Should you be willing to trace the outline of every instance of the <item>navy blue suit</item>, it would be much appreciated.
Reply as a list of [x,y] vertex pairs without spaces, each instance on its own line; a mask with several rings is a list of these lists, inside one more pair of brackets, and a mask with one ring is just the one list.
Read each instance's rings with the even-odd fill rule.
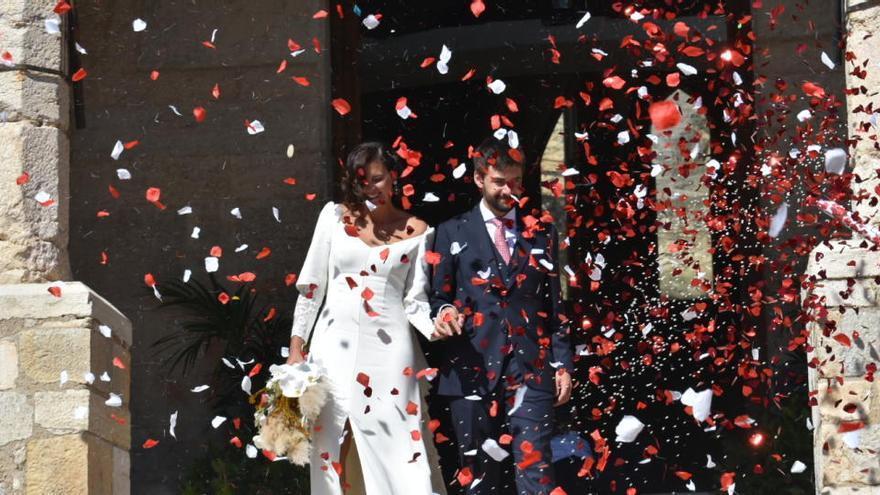
[[[485,455],[481,447],[485,439],[498,440],[503,428],[513,435],[514,460],[519,463],[526,459],[520,447],[525,439],[541,454],[540,460],[523,469],[517,468],[516,486],[519,493],[548,493],[554,488],[550,449],[550,441],[554,419],[553,404],[555,397],[555,365],[572,371],[572,352],[568,326],[562,314],[559,277],[557,235],[552,223],[542,223],[517,211],[517,242],[509,263],[505,263],[489,236],[478,204],[474,209],[447,221],[437,227],[433,249],[441,258],[433,266],[430,300],[434,316],[444,304],[454,304],[466,317],[462,335],[432,344],[432,354],[439,357],[438,375],[434,382],[434,394],[448,401],[462,464],[483,480],[468,493],[500,493],[504,491],[500,464]],[[522,406],[512,414],[508,414],[514,401],[511,385],[526,385],[527,391]],[[458,253],[452,254],[453,242],[458,243]],[[464,455],[476,449],[477,455]]]

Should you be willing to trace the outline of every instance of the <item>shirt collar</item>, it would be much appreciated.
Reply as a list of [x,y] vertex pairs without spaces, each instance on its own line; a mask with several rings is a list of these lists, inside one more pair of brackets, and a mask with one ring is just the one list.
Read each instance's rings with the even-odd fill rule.
[[[479,206],[483,220],[486,224],[494,218],[496,218],[496,216],[488,207],[485,202],[485,200],[481,199]],[[502,218],[510,221],[514,226],[516,223],[516,208],[511,208]]]

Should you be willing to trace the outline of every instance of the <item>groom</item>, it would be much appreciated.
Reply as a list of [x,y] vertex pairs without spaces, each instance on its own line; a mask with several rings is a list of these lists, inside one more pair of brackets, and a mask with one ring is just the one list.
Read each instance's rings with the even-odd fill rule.
[[474,180],[483,197],[476,208],[443,223],[437,228],[433,250],[439,257],[432,270],[430,301],[438,336],[443,338],[432,353],[442,358],[433,394],[448,404],[460,457],[459,481],[467,486],[467,493],[504,493],[512,480],[502,480],[502,458],[512,449],[516,466],[516,491],[520,494],[547,494],[555,488],[550,444],[554,422],[554,406],[566,404],[571,392],[572,353],[566,319],[562,313],[558,273],[557,234],[554,225],[514,208],[522,188],[524,158],[521,151],[491,137],[476,148]]

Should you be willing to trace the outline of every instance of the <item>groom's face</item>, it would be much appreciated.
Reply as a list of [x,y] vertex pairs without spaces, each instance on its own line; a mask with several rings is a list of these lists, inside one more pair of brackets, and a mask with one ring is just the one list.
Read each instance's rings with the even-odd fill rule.
[[475,172],[475,183],[481,191],[484,200],[491,210],[499,216],[508,212],[516,203],[514,196],[518,197],[522,192],[522,186],[523,166],[509,166],[499,170],[489,164],[483,174],[479,170]]

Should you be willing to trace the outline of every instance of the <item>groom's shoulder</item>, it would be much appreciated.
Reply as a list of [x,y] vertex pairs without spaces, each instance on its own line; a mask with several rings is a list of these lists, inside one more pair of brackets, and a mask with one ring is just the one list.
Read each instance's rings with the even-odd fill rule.
[[468,222],[470,210],[466,211],[458,214],[440,223],[438,227],[447,230],[455,230]]

